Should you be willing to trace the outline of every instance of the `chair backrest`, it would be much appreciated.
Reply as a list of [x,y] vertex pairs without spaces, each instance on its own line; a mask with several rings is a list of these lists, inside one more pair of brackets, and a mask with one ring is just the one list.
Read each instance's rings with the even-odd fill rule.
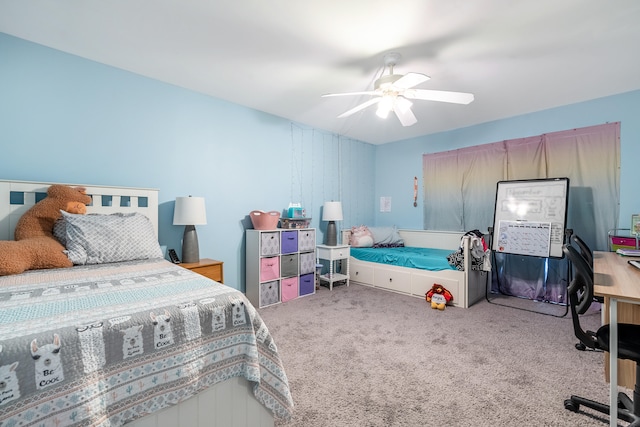
[[573,234],[572,239],[576,244],[580,250],[580,253],[587,262],[589,266],[593,269],[593,252],[585,242],[577,234]]
[[593,300],[594,294],[594,287],[592,270],[583,256],[573,247],[569,245],[563,245],[563,251],[569,260],[574,270],[573,278],[568,286],[568,291],[575,336],[586,346],[590,348],[599,348],[597,341],[593,336],[588,334],[582,328],[579,321],[579,315],[584,314],[589,308]]

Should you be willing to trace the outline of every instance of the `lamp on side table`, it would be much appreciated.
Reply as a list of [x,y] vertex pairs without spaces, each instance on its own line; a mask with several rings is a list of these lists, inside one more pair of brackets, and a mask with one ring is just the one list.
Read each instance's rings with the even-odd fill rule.
[[322,220],[329,222],[327,226],[326,243],[327,246],[337,246],[337,230],[336,226],[335,221],[339,221],[343,220],[343,216],[341,202],[337,201],[324,202],[323,209]]
[[195,225],[206,225],[207,221],[206,216],[205,201],[203,197],[177,197],[175,203],[173,225],[185,225],[182,244],[182,261],[185,263],[195,263],[199,262],[199,248],[197,235]]

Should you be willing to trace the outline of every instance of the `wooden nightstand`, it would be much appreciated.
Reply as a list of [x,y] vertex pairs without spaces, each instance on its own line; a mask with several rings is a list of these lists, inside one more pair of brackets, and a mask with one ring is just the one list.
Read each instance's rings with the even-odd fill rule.
[[218,282],[223,283],[223,262],[221,261],[206,258],[202,258],[199,262],[195,263],[181,263],[180,266],[187,269],[191,270],[195,272]]

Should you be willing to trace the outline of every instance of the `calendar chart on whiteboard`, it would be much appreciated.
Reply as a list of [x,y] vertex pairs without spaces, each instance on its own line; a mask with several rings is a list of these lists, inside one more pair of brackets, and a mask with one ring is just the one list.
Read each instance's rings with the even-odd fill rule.
[[492,245],[492,249],[498,253],[503,253],[541,257],[552,257],[559,258],[563,256],[562,248],[564,241],[567,214],[569,181],[568,177],[548,179],[520,180],[512,181],[500,181],[497,186]]

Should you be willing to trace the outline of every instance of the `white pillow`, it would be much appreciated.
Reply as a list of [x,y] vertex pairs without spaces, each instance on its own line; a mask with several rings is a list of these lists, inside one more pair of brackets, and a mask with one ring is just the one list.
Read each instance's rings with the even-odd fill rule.
[[373,237],[374,243],[374,247],[387,247],[404,246],[404,241],[400,236],[396,227],[392,226],[390,227],[368,227]]
[[353,247],[372,247],[374,243],[373,237],[367,226],[362,225],[364,226],[352,227],[351,231],[349,244]]
[[163,255],[150,220],[145,216],[139,213],[116,213],[108,215],[98,214],[81,215],[62,212],[65,227],[54,227],[59,235],[61,229],[65,229],[64,238],[56,236],[61,241],[66,241],[67,256],[76,265],[108,263],[142,259],[162,258]]

